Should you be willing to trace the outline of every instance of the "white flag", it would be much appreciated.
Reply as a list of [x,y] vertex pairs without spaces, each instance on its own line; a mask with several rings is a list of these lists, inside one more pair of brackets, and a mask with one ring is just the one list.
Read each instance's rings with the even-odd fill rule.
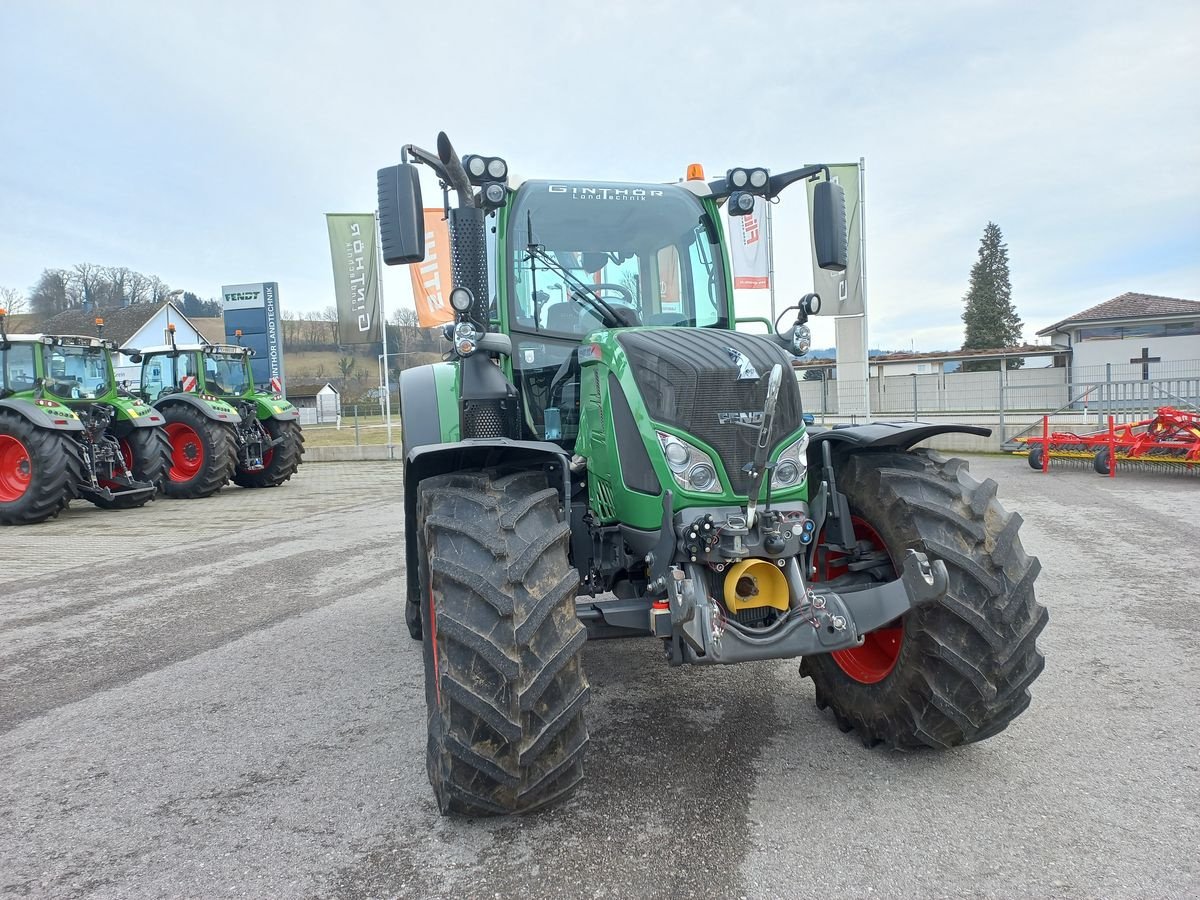
[[756,197],[753,213],[742,216],[727,216],[730,255],[734,278],[734,289],[770,289],[769,243],[770,238],[768,225],[767,202],[763,197]]

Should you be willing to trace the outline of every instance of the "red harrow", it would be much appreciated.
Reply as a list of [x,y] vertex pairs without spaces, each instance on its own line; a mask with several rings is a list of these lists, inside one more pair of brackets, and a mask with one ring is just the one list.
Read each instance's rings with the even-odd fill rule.
[[1027,445],[1029,465],[1036,470],[1048,471],[1051,458],[1067,460],[1090,460],[1099,474],[1115,476],[1116,462],[1159,468],[1163,467],[1195,473],[1200,471],[1200,414],[1171,407],[1159,407],[1154,418],[1118,424],[1109,416],[1107,430],[1082,434],[1070,432],[1050,432],[1049,417],[1043,417],[1043,434],[1039,437],[1028,436],[1018,437],[1015,441]]

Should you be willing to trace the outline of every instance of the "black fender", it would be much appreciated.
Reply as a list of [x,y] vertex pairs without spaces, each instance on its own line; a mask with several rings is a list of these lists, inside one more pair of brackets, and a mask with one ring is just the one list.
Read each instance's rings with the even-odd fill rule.
[[399,386],[402,448],[406,461],[411,450],[422,446],[441,443],[443,439],[433,364],[406,369],[400,373]]
[[207,403],[190,393],[186,392],[180,392],[167,395],[152,403],[153,408],[161,410],[171,403],[181,403],[193,406],[202,413],[205,417],[232,425],[236,425],[240,421],[240,417],[236,412],[232,415],[220,413],[215,410]]
[[408,601],[416,603],[420,601],[416,515],[417,487],[422,479],[466,469],[499,467],[548,469],[551,482],[560,489],[565,519],[569,522],[570,475],[568,454],[559,446],[550,442],[520,441],[504,438],[471,439],[453,443],[426,444],[409,450],[405,456],[404,488],[405,492],[405,537],[407,592]]
[[871,422],[860,425],[836,426],[832,428],[809,427],[807,431],[810,439],[808,450],[809,468],[819,470],[822,463],[822,444],[829,443],[832,456],[862,450],[906,450],[927,438],[946,433],[963,433],[986,437],[992,433],[989,427],[955,424],[936,425],[918,422]]
[[65,419],[57,416],[29,400],[17,398],[0,399],[0,409],[11,410],[22,416],[36,427],[60,431],[83,431],[83,423],[77,418]]

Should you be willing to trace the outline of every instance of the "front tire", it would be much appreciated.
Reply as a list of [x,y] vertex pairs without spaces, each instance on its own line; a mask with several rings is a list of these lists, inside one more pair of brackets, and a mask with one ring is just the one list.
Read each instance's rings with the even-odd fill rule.
[[[1017,536],[1022,517],[1006,512],[997,499],[995,481],[978,482],[969,475],[967,463],[926,450],[903,452],[864,452],[851,455],[838,466],[837,483],[847,495],[853,516],[870,527],[856,530],[858,538],[882,544],[893,568],[910,547],[945,561],[950,587],[942,600],[915,608],[896,622],[867,636],[863,648],[804,658],[800,673],[813,678],[818,708],[830,708],[842,731],[857,730],[866,747],[881,743],[896,749],[948,748],[997,735],[1030,704],[1029,687],[1045,666],[1035,640],[1047,622],[1047,611],[1035,601],[1033,585],[1040,568],[1037,558],[1026,555]],[[819,561],[817,573],[828,572],[829,560]]]
[[302,460],[304,439],[299,422],[268,419],[261,423],[272,441],[283,438],[279,445],[271,448],[264,454],[262,470],[246,471],[238,467],[233,476],[234,483],[247,488],[277,487],[291,478],[296,472]]
[[69,433],[39,428],[18,414],[0,410],[0,525],[26,525],[39,523],[57,515],[73,496],[77,475],[82,466],[78,444]]
[[192,499],[210,496],[218,491],[230,480],[237,462],[233,427],[208,418],[190,405],[177,402],[165,405],[160,411],[165,419],[164,429],[170,444],[170,464],[162,489],[166,496],[177,499]]
[[569,526],[561,517],[559,496],[541,472],[467,471],[425,479],[418,487],[416,527],[418,531],[428,726],[427,771],[441,812],[480,816],[530,812],[569,797],[583,776],[582,759],[589,738],[582,714],[590,692],[581,661],[586,632],[576,616],[575,597],[579,580],[567,557]]

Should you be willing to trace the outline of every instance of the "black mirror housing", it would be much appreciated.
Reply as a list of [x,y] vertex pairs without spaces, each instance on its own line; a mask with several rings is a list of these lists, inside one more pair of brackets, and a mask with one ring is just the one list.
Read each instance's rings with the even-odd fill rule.
[[832,271],[844,271],[848,264],[848,245],[844,190],[841,185],[828,181],[823,181],[815,185],[813,196],[813,228],[814,248],[818,266],[822,269]]
[[421,262],[425,257],[424,211],[421,190],[416,165],[403,163],[398,165],[378,170],[377,179],[379,218],[382,257],[386,265],[400,265]]

